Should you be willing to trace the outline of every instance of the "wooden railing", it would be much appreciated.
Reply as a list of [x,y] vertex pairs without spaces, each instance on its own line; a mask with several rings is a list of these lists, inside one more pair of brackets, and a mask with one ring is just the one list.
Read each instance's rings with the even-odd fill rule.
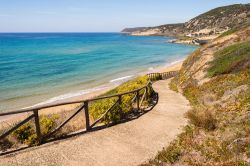
[[171,71],[169,72],[157,73],[153,73],[147,74],[147,75],[151,81],[163,80],[168,79],[177,75],[178,73],[178,71]]
[[[139,111],[143,111],[142,105],[145,100],[151,99],[153,100],[158,98],[158,94],[153,90],[151,81],[149,81],[147,85],[138,89],[131,91],[119,94],[112,95],[100,97],[95,98],[87,100],[79,100],[71,102],[65,102],[54,104],[50,104],[42,106],[35,107],[8,112],[0,113],[0,118],[6,116],[19,115],[24,114],[29,116],[23,120],[18,122],[15,126],[10,129],[4,131],[0,136],[0,141],[7,137],[13,132],[23,125],[32,120],[34,120],[35,126],[35,130],[37,138],[38,144],[44,143],[44,140],[52,137],[70,121],[77,115],[81,112],[84,112],[85,116],[85,126],[86,126],[85,130],[88,131],[92,130],[98,123],[102,122],[107,114],[112,112],[117,105],[121,113],[123,111],[122,106],[123,102],[122,97],[125,95],[129,95],[133,94],[135,96],[131,100],[131,105],[135,110]],[[66,105],[70,104],[80,104],[79,108],[65,120],[61,123],[52,131],[46,135],[42,135],[41,129],[40,114],[41,110],[48,108]],[[105,111],[101,116],[91,123],[90,118],[89,108],[90,108],[92,102],[100,100],[108,99],[110,98],[116,98],[115,102],[114,102],[110,108]],[[174,71],[175,72],[157,73],[153,73],[147,75],[152,80],[166,79],[172,77],[178,73]]]
[[[44,106],[36,107],[28,109],[23,109],[4,113],[0,113],[0,117],[14,115],[19,115],[23,113],[27,113],[31,114],[26,118],[7,131],[0,135],[0,141],[5,138],[20,127],[33,119],[34,119],[35,125],[35,129],[37,137],[37,141],[38,141],[40,145],[44,140],[45,137],[47,138],[52,136],[53,135],[57,132],[79,113],[83,111],[85,114],[86,131],[88,131],[94,128],[97,124],[103,120],[108,113],[112,113],[112,112],[117,105],[122,113],[122,106],[121,108],[122,102],[123,104],[122,98],[124,95],[133,94],[135,95],[131,101],[132,105],[136,104],[136,110],[142,110],[141,107],[144,100],[156,94],[153,89],[152,86],[151,82],[147,82],[149,83],[145,86],[141,88],[131,91],[119,94],[95,98],[88,100],[82,100],[70,102],[65,102],[57,104],[51,104]],[[41,130],[41,126],[39,118],[39,114],[42,109],[71,104],[75,104],[77,103],[81,104],[80,106],[75,112],[59,125],[51,132],[47,135],[43,136]],[[91,102],[99,100],[107,99],[109,98],[117,98],[117,99],[111,107],[107,110],[96,120],[91,124],[90,123],[90,117],[89,110],[90,104]],[[142,93],[141,92],[143,91],[143,95],[141,95]]]

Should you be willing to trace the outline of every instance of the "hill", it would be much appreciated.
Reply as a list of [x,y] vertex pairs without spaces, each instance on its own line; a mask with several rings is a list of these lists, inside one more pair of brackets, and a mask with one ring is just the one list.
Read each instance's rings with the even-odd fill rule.
[[186,43],[192,43],[193,39],[204,40],[209,40],[213,39],[217,37],[221,34],[227,31],[241,29],[246,27],[250,25],[250,4],[237,4],[233,5],[227,6],[217,8],[209,11],[198,16],[184,23],[174,24],[169,24],[153,27],[145,27],[137,29],[126,28],[123,32],[127,32],[131,35],[139,35],[137,36],[152,35],[176,36],[179,37],[180,41]]
[[129,33],[142,30],[146,28],[147,27],[136,27],[134,28],[126,28],[121,31],[121,32],[125,33]]
[[230,34],[226,34],[215,39],[197,50],[185,60],[179,74],[171,82],[170,87],[174,90],[182,93],[190,102],[193,108],[186,115],[189,120],[189,125],[186,126],[183,133],[169,146],[159,152],[157,156],[145,165],[236,165],[250,165],[250,27]]
[[169,36],[175,36],[179,34],[179,33],[183,33],[183,29],[184,25],[183,23],[178,23],[180,24],[170,24],[162,25],[155,27],[150,27],[132,28],[126,28],[121,32],[130,33],[132,35],[139,36],[156,35],[164,36],[162,35]]
[[187,22],[185,24],[186,33],[189,33],[199,35],[219,34],[226,31],[230,29],[237,29],[248,26],[250,23],[250,4],[235,4],[237,5],[233,5],[221,7],[211,10],[194,18]]

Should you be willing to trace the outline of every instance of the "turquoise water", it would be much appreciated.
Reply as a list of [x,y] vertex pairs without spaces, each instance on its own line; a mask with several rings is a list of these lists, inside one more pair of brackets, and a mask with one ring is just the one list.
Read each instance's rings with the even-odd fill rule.
[[50,102],[79,95],[86,94],[92,91],[99,90],[118,83],[136,76],[139,72],[147,71],[158,66],[169,64],[176,61],[184,58],[196,48],[195,46],[182,45],[166,43],[170,38],[164,37],[142,37],[130,36],[118,33],[26,33],[10,34],[0,34],[0,111],[25,107],[46,101]]

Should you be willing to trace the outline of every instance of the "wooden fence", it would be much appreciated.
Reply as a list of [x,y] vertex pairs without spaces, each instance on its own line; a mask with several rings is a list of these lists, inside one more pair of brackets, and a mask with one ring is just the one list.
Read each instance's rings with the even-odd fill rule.
[[[107,114],[112,112],[117,105],[120,110],[122,113],[122,106],[121,108],[122,102],[123,104],[122,98],[124,95],[133,94],[134,96],[131,102],[132,105],[136,105],[136,110],[141,110],[143,101],[148,98],[153,96],[155,93],[153,90],[151,82],[147,82],[149,83],[145,86],[141,88],[131,91],[119,94],[101,97],[95,98],[88,100],[82,100],[71,102],[65,102],[57,104],[52,104],[44,106],[36,107],[28,109],[23,109],[4,113],[0,113],[0,117],[14,115],[19,115],[23,113],[27,113],[31,114],[26,118],[7,131],[0,135],[0,140],[4,139],[5,138],[20,127],[33,119],[34,119],[36,133],[39,144],[41,144],[46,136],[46,138],[47,138],[53,135],[57,132],[79,113],[83,111],[85,114],[86,131],[92,130],[91,129],[104,119]],[[59,106],[71,104],[76,104],[78,103],[82,105],[70,116],[53,130],[52,132],[45,136],[43,136],[41,130],[41,126],[39,118],[39,114],[42,109]],[[96,120],[91,124],[90,123],[90,116],[89,111],[90,103],[94,101],[103,100],[109,98],[117,98],[113,105],[108,109]],[[153,92],[151,96],[150,91]]]
[[157,73],[153,73],[147,74],[147,75],[151,81],[163,80],[168,79],[177,75],[178,73],[178,71],[171,71],[169,72]]
[[[0,113],[0,117],[15,115],[20,115],[28,112],[28,116],[23,120],[19,122],[13,127],[3,132],[0,136],[0,141],[7,137],[9,135],[23,125],[32,120],[34,120],[35,126],[34,124],[38,143],[41,144],[47,138],[52,137],[56,133],[77,115],[81,112],[84,112],[85,116],[85,121],[86,131],[89,131],[95,127],[98,123],[102,122],[105,117],[108,113],[112,113],[117,105],[122,113],[122,108],[121,106],[123,103],[122,97],[125,95],[131,94],[135,95],[131,101],[132,106],[138,111],[142,110],[142,104],[145,100],[150,98],[154,100],[157,95],[157,93],[153,90],[151,81],[147,85],[138,89],[124,93],[107,96],[100,97],[87,100],[81,100],[70,102],[65,102],[54,104],[50,104],[42,106],[25,109],[17,110],[9,112]],[[60,124],[52,131],[48,134],[46,136],[42,134],[41,130],[40,113],[41,110],[48,108],[60,106],[71,104],[78,104],[82,104],[76,111]],[[103,114],[92,123],[90,121],[90,117],[89,110],[91,102],[101,100],[108,99],[111,98],[116,98],[116,100],[110,108],[106,110]],[[150,80],[155,80],[166,79],[171,77],[177,74],[177,72],[173,72],[159,73],[155,73],[147,74]]]

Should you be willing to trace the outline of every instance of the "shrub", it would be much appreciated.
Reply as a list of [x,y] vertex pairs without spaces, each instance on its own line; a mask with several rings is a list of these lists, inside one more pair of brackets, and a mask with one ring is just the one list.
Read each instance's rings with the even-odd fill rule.
[[176,162],[180,156],[181,154],[181,148],[177,145],[178,143],[176,142],[171,143],[166,149],[163,149],[159,154],[158,152],[157,158],[158,160],[171,163],[172,164]]
[[30,123],[27,123],[23,125],[17,129],[13,132],[13,136],[22,143],[24,143],[34,132],[34,130]]
[[163,148],[163,150],[159,151],[157,155],[154,159],[149,160],[149,163],[145,163],[144,165],[164,165],[171,164],[171,165],[175,163],[179,158],[181,155],[181,148],[178,143],[178,141],[173,141],[175,142],[171,142],[171,143],[167,148]]
[[[19,141],[22,143],[29,145],[37,144],[37,137],[34,125],[33,125],[29,122],[25,124],[24,124],[14,131],[12,135]],[[58,118],[55,116],[48,116],[42,115],[40,118],[40,123],[41,131],[43,136],[51,132],[55,125],[55,120]]]
[[177,84],[175,79],[172,79],[169,85],[169,88],[174,91],[177,92],[178,92],[178,89]]
[[212,131],[212,130],[216,129],[217,120],[216,119],[213,114],[210,110],[206,110],[202,109],[200,110],[195,109],[191,110],[187,112],[187,116],[189,119],[191,123],[192,124],[198,127],[200,127],[208,131]]
[[46,116],[42,115],[40,118],[40,123],[42,135],[46,135],[50,133],[55,126],[56,125],[56,121],[58,118],[58,117],[54,115],[50,116]]
[[189,101],[193,106],[194,104],[194,106],[199,104],[198,97],[198,96],[200,93],[199,89],[196,87],[193,86],[189,87],[185,89],[184,89],[183,93],[184,95]]
[[30,145],[34,145],[38,143],[37,136],[37,135],[33,133],[33,134],[28,137],[24,142],[25,144]]
[[5,138],[1,140],[0,141],[0,149],[1,151],[5,151],[13,146],[13,144],[9,139]]
[[111,123],[109,122],[117,123],[122,117],[122,112],[120,110],[119,106],[117,106],[112,110],[114,111],[110,112],[105,116],[103,121],[106,123]]
[[[132,98],[133,100],[134,94],[128,94],[122,96],[122,103],[121,107],[122,111],[121,113],[119,106],[115,106],[112,111],[107,114],[104,119],[104,123],[116,122],[120,120],[124,114],[128,113],[129,112],[133,109],[131,103]],[[142,77],[139,77],[123,84],[102,95],[103,96],[118,94],[126,92],[135,90],[144,86],[147,85],[148,81],[147,75]],[[96,101],[90,104],[90,108],[89,109],[92,119],[96,120],[116,102],[118,98],[116,97],[112,97],[114,98],[109,98]],[[140,91],[140,95],[142,95],[144,91]]]

